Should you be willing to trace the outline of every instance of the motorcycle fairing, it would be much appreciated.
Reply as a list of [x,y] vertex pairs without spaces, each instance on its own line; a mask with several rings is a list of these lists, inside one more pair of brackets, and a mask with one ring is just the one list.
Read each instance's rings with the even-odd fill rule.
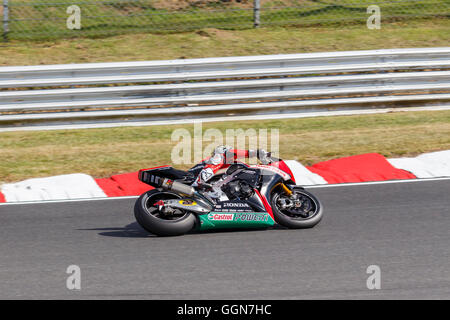
[[[254,195],[245,201],[226,201],[216,204],[215,210],[207,214],[198,215],[199,221],[199,230],[230,228],[263,228],[273,226],[275,223],[271,208],[266,199],[256,188]],[[227,209],[227,208],[239,207],[239,210]],[[218,209],[221,211],[216,211]]]

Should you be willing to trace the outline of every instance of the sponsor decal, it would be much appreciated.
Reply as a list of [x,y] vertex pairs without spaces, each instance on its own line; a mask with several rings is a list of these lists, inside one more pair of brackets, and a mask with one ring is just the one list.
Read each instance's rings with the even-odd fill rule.
[[214,212],[207,214],[208,220],[213,221],[246,222],[268,222],[269,220],[269,215],[266,213],[253,213],[235,212],[233,213],[215,212]]
[[235,217],[235,221],[248,221],[246,222],[253,221],[268,221],[268,214],[262,214],[244,213],[237,213]]
[[249,205],[245,203],[239,202],[227,202],[223,203],[224,208],[225,207],[234,208],[249,208]]
[[215,205],[215,211],[222,211],[226,212],[230,211],[239,212],[251,212],[253,211],[250,206],[246,203],[242,202],[222,202]]
[[207,168],[201,172],[201,179],[206,182],[207,181],[211,178],[214,174],[213,170],[211,168]]
[[183,199],[185,200],[180,200],[179,203],[184,206],[194,206],[198,204],[195,201],[187,199]]
[[217,221],[233,221],[234,217],[234,214],[230,213],[209,213],[208,216],[208,220]]

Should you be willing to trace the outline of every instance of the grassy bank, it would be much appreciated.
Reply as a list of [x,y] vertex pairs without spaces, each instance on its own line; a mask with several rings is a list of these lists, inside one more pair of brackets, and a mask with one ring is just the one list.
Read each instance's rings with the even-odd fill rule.
[[[142,0],[100,1],[84,1],[78,2],[71,0],[48,1],[44,0],[10,0],[9,5],[9,38],[18,40],[29,39],[33,40],[90,37],[100,37],[147,32],[160,33],[193,31],[205,28],[216,28],[224,30],[240,30],[253,28],[253,1],[248,0],[238,1],[209,0],[203,1],[162,1]],[[436,17],[447,18],[450,7],[450,0],[414,0],[392,1],[370,0],[349,1],[337,0],[265,0],[261,2],[260,21],[261,26],[298,26],[302,28],[312,26],[333,26],[341,28],[351,24],[365,25],[369,15],[367,10],[370,5],[377,5],[385,22],[404,20],[420,17],[431,20]],[[69,15],[75,13],[72,5],[76,5],[76,9],[79,13],[80,26],[73,30],[67,26]]]
[[[103,177],[118,173],[135,171],[141,168],[171,163],[171,151],[177,142],[171,142],[171,134],[175,128],[186,128],[192,133],[193,125],[169,127],[156,126],[129,128],[97,129],[38,132],[0,133],[0,182],[18,181],[28,178],[78,172],[88,173],[96,177]],[[203,129],[216,128],[222,131],[233,128],[280,129],[280,156],[286,159],[295,159],[306,165],[334,158],[370,152],[378,152],[388,157],[411,156],[426,152],[450,149],[450,111],[418,112],[357,116],[350,116],[264,121],[230,122],[203,124]]]
[[147,60],[190,58],[288,53],[352,50],[362,50],[387,48],[448,46],[450,37],[450,19],[434,19],[430,20],[411,20],[400,22],[382,24],[381,30],[370,30],[364,25],[354,25],[338,28],[330,26],[318,27],[275,27],[233,31],[213,29],[203,29],[198,31],[163,35],[144,33],[117,36],[101,39],[80,39],[45,41],[14,41],[0,44],[0,65],[26,65],[93,62]]

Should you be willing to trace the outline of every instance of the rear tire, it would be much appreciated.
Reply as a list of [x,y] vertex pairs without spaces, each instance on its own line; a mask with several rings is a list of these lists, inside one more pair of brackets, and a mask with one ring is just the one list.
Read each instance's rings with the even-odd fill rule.
[[190,231],[194,228],[196,221],[195,216],[191,213],[187,212],[181,217],[174,219],[165,219],[156,215],[158,215],[157,208],[150,206],[158,200],[182,198],[181,196],[173,192],[161,191],[155,189],[142,194],[135,203],[134,212],[136,220],[146,231],[159,236],[177,236],[182,235]]
[[290,215],[282,211],[277,204],[277,201],[280,195],[279,193],[273,195],[271,201],[272,208],[275,219],[275,221],[281,225],[291,229],[300,229],[311,228],[318,224],[321,220],[323,216],[323,207],[320,201],[312,194],[308,192],[301,188],[294,188],[293,192],[297,193],[301,195],[311,201],[311,205],[315,207],[314,212],[310,217],[297,217],[293,215]]

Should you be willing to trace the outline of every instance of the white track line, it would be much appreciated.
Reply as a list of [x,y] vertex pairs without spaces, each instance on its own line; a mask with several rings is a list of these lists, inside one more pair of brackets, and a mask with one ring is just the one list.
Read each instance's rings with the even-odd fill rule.
[[337,187],[358,186],[371,185],[386,184],[405,183],[416,182],[420,182],[441,181],[450,180],[450,177],[440,177],[436,178],[426,178],[416,179],[394,180],[377,181],[367,182],[347,183],[329,184],[323,185],[319,185],[303,186],[308,189],[315,188],[322,188]]
[[112,197],[96,198],[74,199],[51,200],[35,201],[12,202],[0,203],[0,206],[11,205],[32,204],[42,204],[57,203],[84,202],[93,201],[112,200],[131,199],[135,199],[139,197],[140,196],[123,196],[121,197]]
[[[334,184],[303,186],[307,189],[318,188],[341,187],[364,186],[384,184],[407,183],[420,182],[443,181],[450,180],[450,177],[441,177],[437,178],[412,179],[400,180],[392,180],[380,181],[368,182],[348,183],[344,183]],[[20,202],[0,203],[0,206],[13,205],[39,204],[61,203],[80,202],[111,200],[136,199],[140,196],[124,196],[120,197],[95,198],[79,199],[55,200],[38,201]]]

